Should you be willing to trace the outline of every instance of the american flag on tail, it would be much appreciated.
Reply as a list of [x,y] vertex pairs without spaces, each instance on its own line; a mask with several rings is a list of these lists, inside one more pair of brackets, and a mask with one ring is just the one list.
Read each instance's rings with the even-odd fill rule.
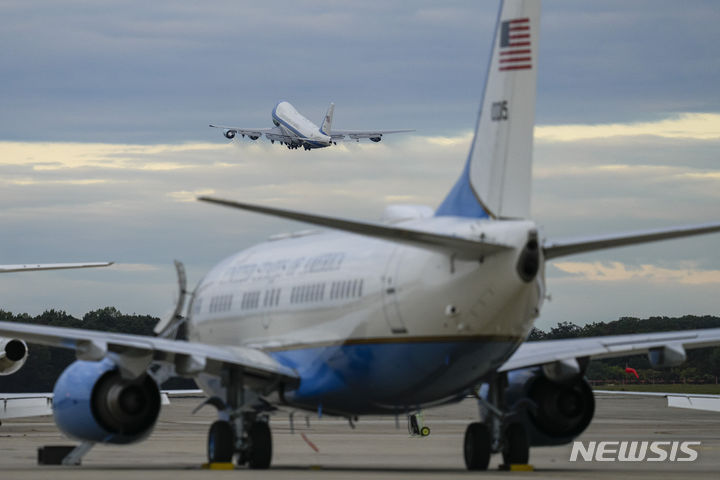
[[501,24],[499,58],[499,71],[505,71],[532,69],[532,57],[530,27],[530,23],[529,18],[520,18],[504,21]]

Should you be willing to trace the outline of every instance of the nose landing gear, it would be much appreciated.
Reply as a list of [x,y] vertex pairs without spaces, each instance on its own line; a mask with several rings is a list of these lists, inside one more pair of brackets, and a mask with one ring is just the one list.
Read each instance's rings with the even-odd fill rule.
[[429,436],[431,432],[429,427],[424,424],[424,416],[422,412],[418,412],[416,413],[408,415],[408,431],[411,436],[416,437],[425,437]]

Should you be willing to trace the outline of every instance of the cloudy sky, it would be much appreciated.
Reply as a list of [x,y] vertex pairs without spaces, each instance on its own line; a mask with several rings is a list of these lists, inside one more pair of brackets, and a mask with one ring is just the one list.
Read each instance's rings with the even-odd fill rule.
[[[478,107],[497,8],[497,2],[289,2],[174,2],[4,1],[0,6],[0,193],[2,228],[1,263],[115,260],[119,265],[105,270],[11,274],[0,277],[0,303],[5,310],[35,314],[52,307],[77,315],[110,304],[124,311],[160,315],[171,307],[174,289],[173,258],[184,260],[192,285],[218,260],[274,233],[307,228],[298,224],[193,202],[198,193],[367,220],[377,219],[388,203],[417,203],[437,206],[454,182],[465,160]],[[545,1],[543,5],[534,161],[533,213],[548,238],[621,231],[720,220],[720,8],[714,1]],[[543,329],[565,320],[581,324],[632,315],[720,314],[720,236],[703,237],[559,259],[548,267],[549,294],[539,325]],[[353,144],[310,152],[245,140],[230,143],[206,124],[214,122],[250,127],[270,127],[270,110],[279,99],[287,100],[317,123],[331,100],[336,103],[336,128],[413,128],[418,131],[376,144]]]

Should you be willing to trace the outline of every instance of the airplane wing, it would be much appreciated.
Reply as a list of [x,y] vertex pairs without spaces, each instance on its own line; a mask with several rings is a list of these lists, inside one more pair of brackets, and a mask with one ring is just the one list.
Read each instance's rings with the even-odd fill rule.
[[654,392],[630,391],[620,391],[594,390],[595,393],[614,395],[658,396],[667,398],[668,407],[681,408],[706,411],[720,412],[720,395],[702,394],[690,394],[676,393]]
[[233,134],[239,134],[243,136],[255,137],[259,137],[267,133],[271,133],[276,129],[272,128],[243,128],[230,126],[216,125],[210,124],[209,126],[213,128],[217,128],[229,132],[233,132]]
[[16,337],[33,343],[76,350],[78,358],[89,360],[100,360],[108,354],[126,354],[131,351],[135,356],[150,355],[153,361],[173,363],[179,374],[196,374],[204,371],[215,372],[223,366],[239,367],[245,375],[260,383],[295,385],[299,380],[298,375],[292,370],[282,365],[260,350],[244,347],[209,345],[200,343],[146,336],[27,324],[15,322],[0,322],[0,335]]
[[352,140],[366,139],[373,139],[371,138],[380,139],[384,134],[402,133],[413,132],[413,129],[403,129],[399,130],[331,130],[328,134],[332,139],[334,141],[339,141],[347,137]]
[[545,259],[549,260],[558,257],[597,250],[670,239],[716,232],[720,231],[720,222],[704,224],[634,232],[630,233],[578,238],[563,240],[554,240],[546,241],[543,246]]
[[475,259],[512,248],[508,246],[484,241],[478,241],[436,233],[365,222],[360,222],[275,208],[231,201],[202,196],[198,200],[226,206],[313,224],[394,242],[408,244],[416,247],[433,249],[457,254],[460,258]]
[[553,364],[557,362],[569,365],[579,360],[593,358],[608,358],[645,353],[654,353],[662,357],[667,354],[684,356],[684,349],[700,348],[720,345],[720,328],[708,329],[622,335],[603,336],[527,342],[523,343],[499,370],[501,372],[542,365]]
[[89,263],[66,263],[44,264],[29,264],[7,265],[0,265],[0,273],[5,273],[27,271],[49,270],[64,269],[89,268],[102,267],[113,265],[115,262],[91,262]]

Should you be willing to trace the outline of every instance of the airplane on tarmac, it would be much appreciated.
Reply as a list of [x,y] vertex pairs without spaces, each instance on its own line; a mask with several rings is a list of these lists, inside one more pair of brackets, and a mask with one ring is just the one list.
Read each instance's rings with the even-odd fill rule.
[[[16,338],[8,338],[0,337],[0,376],[9,375],[16,372],[24,365],[27,359],[29,351],[27,345],[22,339]],[[111,266],[114,262],[91,262],[89,263],[65,263],[41,264],[0,265],[0,273],[22,272],[29,271],[88,268]],[[6,394],[0,394],[0,401],[5,400]],[[0,410],[0,418],[3,418],[3,410]]]
[[531,447],[567,444],[583,432],[594,416],[594,395],[583,375],[590,359],[646,352],[653,367],[678,365],[686,358],[686,349],[720,344],[720,329],[692,330],[524,343],[545,300],[545,263],[572,254],[720,231],[720,223],[567,239],[541,240],[536,223],[529,219],[532,148],[536,86],[540,2],[536,0],[506,0],[501,3],[479,117],[467,162],[457,182],[435,212],[426,207],[388,207],[383,223],[362,222],[205,197],[199,200],[331,228],[327,231],[276,237],[220,261],[187,296],[182,294],[173,314],[158,324],[154,337],[0,322],[0,334],[17,336],[27,341],[75,349],[78,360],[65,370],[54,387],[54,419],[61,432],[83,442],[63,461],[73,464],[95,443],[124,444],[140,441],[152,433],[160,407],[159,383],[175,375],[195,378],[219,414],[208,433],[207,450],[209,462],[231,462],[257,469],[268,468],[273,455],[269,417],[279,406],[350,418],[372,414],[399,415],[475,396],[484,414],[465,431],[463,453],[468,470],[486,470],[492,453],[501,453],[505,464],[527,463]]
[[285,145],[290,149],[296,149],[302,146],[306,150],[328,147],[346,138],[357,141],[367,138],[374,142],[380,142],[384,134],[411,132],[415,130],[333,130],[332,125],[334,110],[334,103],[331,103],[323,119],[322,126],[319,127],[302,115],[289,102],[281,101],[274,107],[272,112],[273,128],[250,129],[209,124],[210,127],[223,129],[223,135],[229,139],[233,139],[238,133],[243,137],[247,136],[252,140],[256,140],[264,135],[273,143],[278,142]]

